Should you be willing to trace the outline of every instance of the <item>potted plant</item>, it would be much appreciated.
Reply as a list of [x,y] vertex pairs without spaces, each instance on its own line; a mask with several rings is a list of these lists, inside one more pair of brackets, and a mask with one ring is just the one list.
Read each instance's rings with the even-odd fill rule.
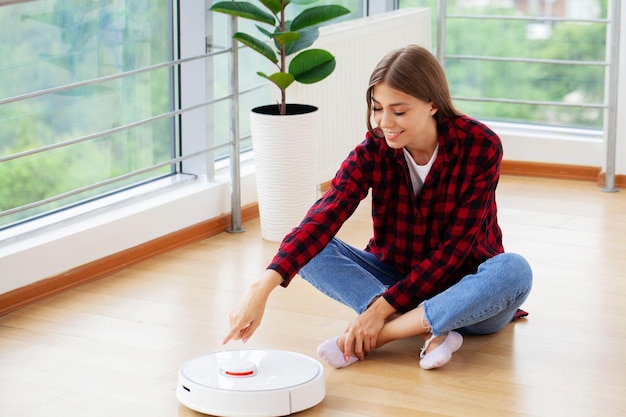
[[348,9],[338,5],[327,5],[315,6],[305,9],[291,20],[287,20],[285,10],[290,3],[308,5],[318,0],[259,0],[258,2],[236,1],[224,1],[214,4],[209,10],[251,20],[268,26],[255,25],[264,39],[260,39],[250,34],[238,32],[233,35],[235,39],[263,56],[276,66],[277,71],[270,75],[258,70],[258,75],[268,80],[280,90],[280,101],[276,104],[260,106],[251,110],[251,129],[256,169],[256,177],[262,236],[267,240],[280,241],[300,220],[317,196],[317,110],[315,106],[287,102],[286,89],[295,82],[311,84],[321,81],[332,73],[336,65],[335,57],[326,50],[309,48],[319,37],[319,25],[349,13]]

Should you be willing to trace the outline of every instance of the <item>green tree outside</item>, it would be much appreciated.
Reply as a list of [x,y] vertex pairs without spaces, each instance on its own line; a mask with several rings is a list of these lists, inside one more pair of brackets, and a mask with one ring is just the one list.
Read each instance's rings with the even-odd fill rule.
[[[0,25],[6,29],[0,35],[0,50],[6,59],[0,65],[0,99],[123,72],[168,61],[171,57],[169,0],[120,2],[109,0],[86,2],[79,0],[57,0],[46,4],[37,2],[0,7]],[[0,121],[3,127],[0,139],[0,155],[6,156],[102,132],[168,112],[171,108],[170,69],[160,69],[151,72],[11,103],[0,106]],[[173,152],[170,119],[160,121],[61,148],[0,163],[0,212],[56,196],[169,160]],[[166,167],[111,186],[105,186],[14,215],[0,217],[0,227],[27,217],[84,200],[141,181],[169,174],[172,168]]]

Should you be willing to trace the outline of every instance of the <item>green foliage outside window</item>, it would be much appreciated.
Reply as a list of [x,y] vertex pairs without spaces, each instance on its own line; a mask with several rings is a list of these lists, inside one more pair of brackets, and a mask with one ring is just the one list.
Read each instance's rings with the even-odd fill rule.
[[[0,99],[120,73],[164,62],[170,60],[171,39],[168,33],[170,15],[168,0],[136,0],[129,2],[66,0],[56,0],[52,2],[33,2],[0,7],[0,26],[6,29],[0,33],[0,51],[3,61],[0,65]],[[160,69],[155,71],[0,105],[0,155],[4,156],[61,143],[116,128],[170,111],[171,104],[170,69]],[[151,166],[171,158],[172,142],[170,120],[162,120],[126,131],[0,163],[0,212],[59,195]],[[112,186],[105,186],[16,215],[0,217],[0,227],[26,217],[111,191],[141,181],[168,174],[172,169],[167,167]]]
[[[603,129],[603,109],[585,106],[584,104],[602,105],[604,100],[605,66],[599,65],[546,64],[446,58],[445,67],[453,97],[476,99],[503,99],[577,104],[573,107],[460,100],[454,102],[459,109],[472,116],[482,119],[558,127],[575,127],[589,129]],[[594,62],[604,62],[606,58],[606,23],[536,22],[522,20],[458,18],[450,17],[446,20],[445,55],[472,55],[481,57],[518,58]],[[472,2],[459,2],[449,1],[447,15],[492,16],[534,16],[532,12],[514,7],[521,4],[512,2],[510,8],[472,6]],[[400,7],[430,7],[433,15],[433,39],[436,39],[437,2],[433,0],[403,0]],[[607,0],[597,0],[597,18],[606,18]],[[594,17],[587,13],[586,18]]]

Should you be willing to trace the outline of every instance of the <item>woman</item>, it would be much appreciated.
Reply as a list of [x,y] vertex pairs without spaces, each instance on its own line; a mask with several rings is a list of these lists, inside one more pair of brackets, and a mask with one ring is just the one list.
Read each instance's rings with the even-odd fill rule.
[[[299,226],[286,236],[267,270],[251,287],[239,306],[230,315],[231,329],[224,340],[248,340],[260,325],[269,293],[279,285],[286,287],[296,273],[327,295],[353,308],[358,314],[342,335],[330,339],[318,346],[318,354],[332,366],[339,368],[363,359],[368,352],[393,340],[418,335],[426,335],[427,340],[421,351],[420,366],[426,370],[443,366],[461,346],[463,338],[456,330],[473,334],[485,334],[499,331],[510,322],[530,291],[533,272],[520,255],[504,253],[501,230],[498,225],[495,193],[503,149],[498,136],[485,125],[458,112],[453,106],[444,71],[434,56],[422,47],[410,45],[386,54],[373,71],[367,91],[367,132],[365,140],[354,149],[342,164],[326,194],[313,205]],[[373,236],[364,251],[354,248],[335,238],[336,233],[370,191],[372,200]]]

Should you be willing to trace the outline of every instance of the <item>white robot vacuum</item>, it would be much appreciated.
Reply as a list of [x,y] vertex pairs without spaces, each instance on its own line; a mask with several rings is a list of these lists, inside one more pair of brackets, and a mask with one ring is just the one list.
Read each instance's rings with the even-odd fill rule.
[[182,365],[179,371],[176,395],[180,403],[193,410],[210,415],[234,417],[239,416],[284,416],[313,407],[324,399],[326,392],[323,366],[317,360],[301,354],[280,350],[251,349],[215,352],[192,359]]

